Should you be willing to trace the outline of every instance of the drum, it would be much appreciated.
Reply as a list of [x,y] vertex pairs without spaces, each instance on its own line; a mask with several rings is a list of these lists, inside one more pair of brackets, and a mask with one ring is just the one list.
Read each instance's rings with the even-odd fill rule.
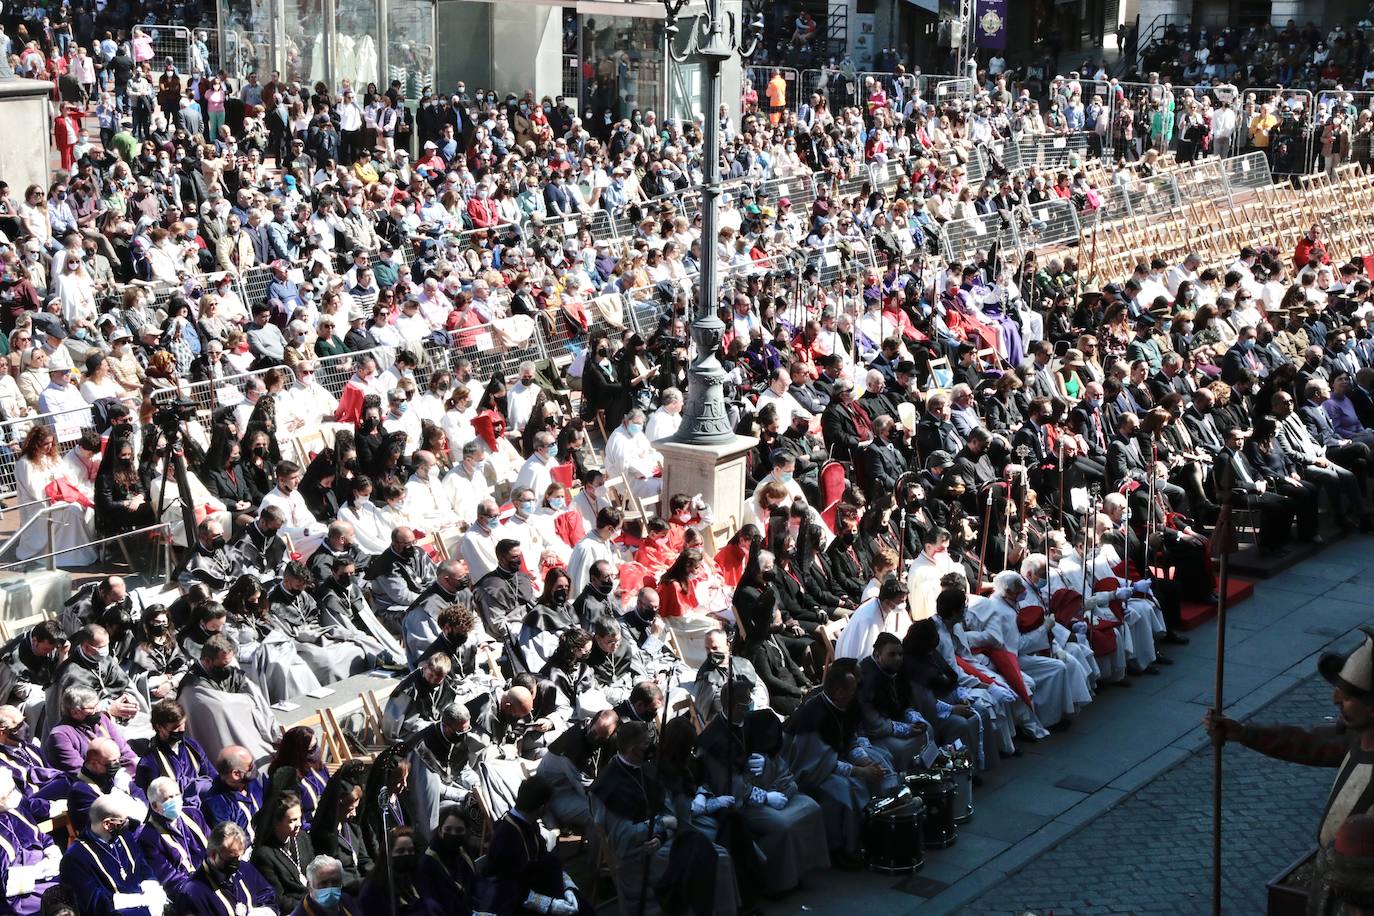
[[957,791],[954,782],[936,770],[906,776],[905,784],[913,793],[921,798],[925,805],[925,819],[923,827],[924,843],[927,848],[945,848],[954,844],[957,838],[955,818],[958,804],[956,797]]
[[955,814],[954,823],[961,826],[970,820],[974,810],[973,799],[973,785],[974,765],[967,757],[958,757],[948,762],[942,769],[947,779],[953,781],[956,791]]
[[898,797],[873,802],[865,809],[862,836],[866,861],[871,870],[886,874],[909,873],[920,869],[924,863],[923,826],[925,818],[925,807],[921,799],[904,790]]

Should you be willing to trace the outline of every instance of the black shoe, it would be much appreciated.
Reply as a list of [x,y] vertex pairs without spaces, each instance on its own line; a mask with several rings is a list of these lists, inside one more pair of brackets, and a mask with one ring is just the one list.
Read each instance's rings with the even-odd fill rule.
[[1157,655],[1157,656],[1152,666],[1159,665],[1171,666],[1175,664],[1175,661],[1162,655]]
[[1326,538],[1319,534],[1313,534],[1313,535],[1305,539],[1306,543],[1317,546],[1325,546],[1328,542]]
[[1167,631],[1163,638],[1163,642],[1174,645],[1189,645],[1190,639],[1173,631]]
[[1118,680],[1105,682],[1102,685],[1108,687],[1131,688],[1134,686],[1126,677]]
[[1127,675],[1133,677],[1142,675],[1145,672],[1138,662],[1131,661],[1127,663],[1126,671]]
[[1144,668],[1144,674],[1152,676],[1156,676],[1160,674],[1158,667],[1154,664],[1152,664]]

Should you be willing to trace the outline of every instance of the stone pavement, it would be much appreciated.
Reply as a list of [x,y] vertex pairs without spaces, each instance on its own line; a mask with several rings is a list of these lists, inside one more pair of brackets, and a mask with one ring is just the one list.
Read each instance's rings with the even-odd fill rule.
[[[1193,630],[1191,644],[1167,653],[1178,662],[1157,677],[1134,678],[1132,689],[1108,689],[1065,731],[1037,744],[1023,744],[1024,757],[1003,762],[975,793],[976,814],[950,849],[928,852],[922,871],[902,880],[873,874],[832,871],[810,877],[803,888],[766,906],[766,913],[838,913],[862,909],[865,915],[968,913],[1142,914],[1207,912],[1210,904],[1210,751],[1199,721],[1212,700],[1215,623]],[[1334,714],[1327,687],[1313,676],[1320,653],[1358,644],[1357,626],[1374,622],[1374,572],[1366,562],[1372,538],[1349,538],[1273,579],[1257,583],[1254,596],[1232,610],[1228,627],[1226,709],[1235,718],[1317,724]],[[1310,840],[1331,773],[1268,761],[1240,747],[1228,748],[1225,776],[1231,792],[1226,810],[1226,911],[1236,913],[1263,913],[1264,882],[1294,859]]]

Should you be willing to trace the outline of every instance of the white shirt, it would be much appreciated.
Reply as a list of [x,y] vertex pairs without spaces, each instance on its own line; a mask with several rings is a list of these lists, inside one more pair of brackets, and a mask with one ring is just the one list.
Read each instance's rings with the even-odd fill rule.
[[488,573],[497,568],[496,544],[499,536],[494,532],[489,533],[474,524],[463,536],[459,545],[459,555],[468,564],[471,581],[476,582]]
[[527,385],[519,381],[508,389],[507,396],[507,422],[510,429],[515,430],[523,430],[530,417],[535,405],[536,400],[541,389],[537,383],[533,382]]
[[38,411],[43,414],[58,414],[47,419],[47,424],[54,429],[59,443],[77,438],[83,429],[93,426],[94,422],[89,405],[76,386],[71,384],[60,385],[51,382],[39,396]]
[[677,413],[669,413],[666,408],[660,407],[648,418],[645,435],[650,442],[655,442],[661,439],[667,438],[677,433],[682,421],[682,414],[680,409]]
[[632,436],[622,424],[612,432],[607,442],[605,458],[605,470],[608,477],[624,476],[626,480],[651,478],[662,468],[661,454],[651,446],[648,439],[642,432]]
[[314,427],[327,418],[331,421],[338,406],[337,400],[317,382],[302,384],[298,379],[291,387],[286,389],[278,398],[278,411],[285,414],[281,419],[281,428],[287,432],[293,432],[293,421],[299,421],[298,429],[303,427],[307,429]]
[[449,502],[459,521],[472,523],[476,519],[478,507],[483,500],[493,497],[494,491],[485,474],[484,470],[479,466],[469,478],[461,462],[443,477],[442,482],[449,496]]
[[282,493],[279,486],[274,488],[262,498],[261,507],[274,506],[281,510],[285,517],[285,523],[281,532],[293,538],[311,535],[320,535],[324,533],[324,526],[320,524],[307,507],[298,489],[288,494]]
[[569,560],[567,570],[571,580],[570,587],[570,595],[575,596],[579,595],[588,583],[591,568],[596,562],[604,560],[615,566],[619,563],[612,544],[604,540],[593,530],[586,535],[573,550]]
[[432,469],[430,479],[421,479],[417,474],[413,474],[405,485],[405,511],[410,520],[424,532],[433,532],[458,523],[447,489]]
[[553,481],[550,468],[536,452],[524,462],[517,476],[512,488],[513,493],[528,486],[534,493],[536,502],[542,501],[545,493]]
[[387,433],[404,432],[406,436],[403,455],[410,456],[420,444],[421,424],[419,416],[408,410],[399,417],[395,417],[389,413],[383,418],[383,428]]

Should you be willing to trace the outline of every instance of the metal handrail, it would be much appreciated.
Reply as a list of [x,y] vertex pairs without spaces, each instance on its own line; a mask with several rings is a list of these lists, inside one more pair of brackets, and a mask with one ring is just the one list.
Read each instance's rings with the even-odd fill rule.
[[[170,537],[170,523],[160,522],[155,524],[116,535],[89,541],[79,545],[59,550],[53,550],[48,553],[0,565],[0,571],[27,565],[39,560],[53,560],[60,555],[87,547],[115,542],[131,536],[145,534],[157,531],[166,531]],[[68,505],[64,503],[52,506],[32,518],[10,538],[13,539],[29,525],[39,518],[49,514],[50,509]],[[9,547],[8,543],[0,551],[0,555]]]
[[[43,500],[44,507],[27,520],[22,523],[16,531],[0,544],[0,557],[16,545],[27,530],[40,520],[50,518],[52,512],[57,508],[59,504],[50,504],[48,500]],[[52,530],[49,526],[49,548],[52,548]],[[30,562],[35,558],[30,558],[19,562],[26,563]],[[35,503],[29,503],[25,505],[32,505]]]

